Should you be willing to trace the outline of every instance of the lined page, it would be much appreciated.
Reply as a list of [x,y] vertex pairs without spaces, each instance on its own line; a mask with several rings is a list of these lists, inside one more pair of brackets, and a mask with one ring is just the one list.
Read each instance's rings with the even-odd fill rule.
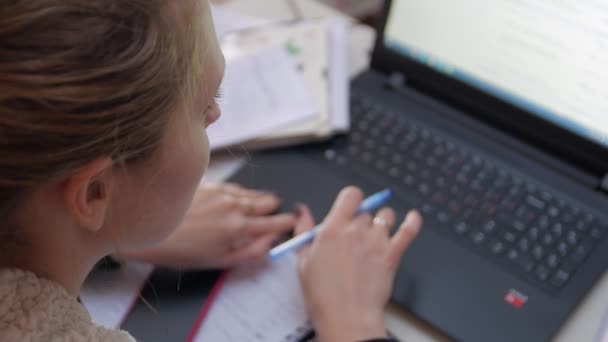
[[232,270],[197,334],[194,341],[201,342],[216,341],[235,342],[248,341],[281,342],[296,341],[310,331],[310,325],[308,321],[297,273],[297,258],[295,254],[290,254],[279,260],[271,263],[251,266],[245,266]]

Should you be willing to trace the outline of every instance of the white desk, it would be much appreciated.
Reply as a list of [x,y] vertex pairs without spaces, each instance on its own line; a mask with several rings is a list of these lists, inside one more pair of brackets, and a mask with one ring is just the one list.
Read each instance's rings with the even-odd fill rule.
[[[561,329],[554,341],[558,342],[585,341],[592,341],[600,324],[604,309],[608,303],[608,272],[595,287]],[[400,340],[409,342],[428,341],[445,341],[446,339],[437,333],[433,329],[418,321],[411,315],[392,305],[387,308],[386,318],[388,327]],[[226,8],[242,13],[264,18],[279,20],[293,18],[293,13],[286,0],[218,0],[213,2]],[[371,51],[375,37],[374,31],[370,28],[353,21],[350,34],[350,66],[351,76],[354,76],[368,67]],[[340,13],[314,0],[296,0],[304,18],[343,16]]]

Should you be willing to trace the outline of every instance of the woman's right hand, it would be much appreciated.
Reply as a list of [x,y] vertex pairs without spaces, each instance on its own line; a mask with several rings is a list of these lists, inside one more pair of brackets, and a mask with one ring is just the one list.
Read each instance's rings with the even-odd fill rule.
[[[330,342],[359,341],[376,338],[387,337],[384,322],[384,308],[388,301],[396,272],[404,252],[416,236],[422,224],[421,216],[415,211],[409,213],[394,236],[390,238],[389,233],[395,221],[395,215],[392,209],[384,208],[373,218],[368,214],[355,215],[363,196],[360,190],[354,187],[347,187],[340,192],[329,213],[322,223],[324,227],[311,245],[300,252],[299,261],[299,272],[305,299],[315,329],[321,341]],[[295,233],[301,233],[312,228],[314,223],[309,209],[303,205],[299,207],[300,214]]]

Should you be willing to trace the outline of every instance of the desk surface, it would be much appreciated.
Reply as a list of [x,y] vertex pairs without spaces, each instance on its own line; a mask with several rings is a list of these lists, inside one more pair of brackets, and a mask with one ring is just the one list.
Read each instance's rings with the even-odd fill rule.
[[[140,300],[123,326],[127,330],[133,333],[136,338],[143,341],[154,340],[184,340],[189,328],[195,322],[192,314],[197,312],[206,298],[194,294],[208,291],[218,273],[210,272],[189,273],[182,275],[160,270],[155,273],[142,297],[147,299],[155,310],[148,309],[150,305]],[[601,323],[604,308],[608,302],[608,272],[597,284],[558,333],[555,341],[592,341],[597,330]],[[386,313],[387,327],[402,341],[446,341],[447,339],[414,317],[394,306],[388,306]],[[243,13],[269,19],[290,19],[295,16],[286,0],[214,0],[217,5]],[[367,68],[375,35],[372,29],[353,21],[350,34],[350,71],[353,76]],[[305,18],[342,16],[338,12],[316,1],[305,0],[295,0]]]

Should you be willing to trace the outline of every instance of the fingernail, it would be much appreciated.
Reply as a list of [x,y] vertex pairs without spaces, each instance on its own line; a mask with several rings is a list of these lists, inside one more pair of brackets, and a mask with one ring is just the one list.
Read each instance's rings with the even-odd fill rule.
[[292,212],[295,215],[298,220],[303,213],[303,209],[304,205],[302,203],[298,202],[297,202],[293,205],[291,213]]
[[413,224],[415,219],[418,214],[417,210],[410,210],[407,214],[405,218],[405,225],[410,229],[417,229],[419,228],[418,225]]

